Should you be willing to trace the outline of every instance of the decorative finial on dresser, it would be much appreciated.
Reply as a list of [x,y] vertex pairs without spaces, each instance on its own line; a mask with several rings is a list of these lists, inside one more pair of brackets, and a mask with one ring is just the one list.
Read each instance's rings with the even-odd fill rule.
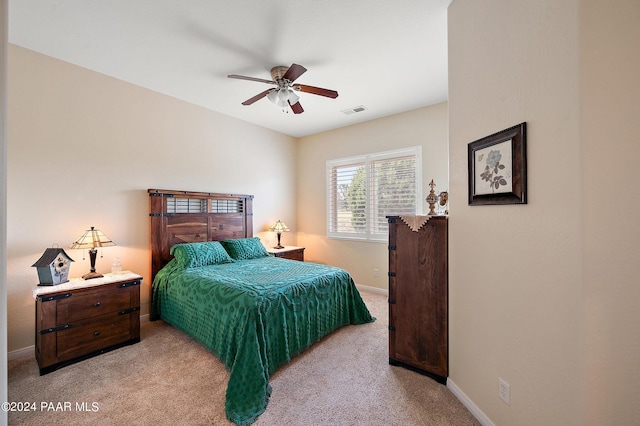
[[429,194],[426,199],[426,201],[429,205],[429,211],[428,215],[436,215],[435,209],[435,205],[438,201],[438,198],[434,190],[436,183],[435,185],[433,178],[429,184],[429,185],[431,189]]

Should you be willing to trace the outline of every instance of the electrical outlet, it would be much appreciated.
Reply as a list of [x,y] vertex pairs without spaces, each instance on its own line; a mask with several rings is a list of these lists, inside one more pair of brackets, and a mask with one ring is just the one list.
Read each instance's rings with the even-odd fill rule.
[[499,378],[499,396],[508,406],[510,403],[510,385],[505,381],[501,378]]
[[379,277],[379,269],[373,269],[373,276],[375,277]]

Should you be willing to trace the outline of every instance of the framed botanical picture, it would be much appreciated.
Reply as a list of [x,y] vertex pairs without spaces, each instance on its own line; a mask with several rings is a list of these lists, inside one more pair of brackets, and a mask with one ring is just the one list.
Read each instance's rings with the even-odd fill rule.
[[468,205],[527,204],[526,191],[526,122],[517,125],[468,144]]

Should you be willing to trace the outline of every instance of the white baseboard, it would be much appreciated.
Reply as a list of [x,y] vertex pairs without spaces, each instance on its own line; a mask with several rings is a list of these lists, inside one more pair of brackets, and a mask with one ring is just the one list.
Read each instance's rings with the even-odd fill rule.
[[388,290],[375,287],[368,286],[357,284],[356,283],[356,287],[360,290],[379,294],[388,296]]
[[[7,360],[9,361],[20,358],[30,356],[35,356],[35,345],[31,345],[31,346],[8,352],[7,356]],[[149,321],[149,314],[145,314],[140,316],[141,324]]]
[[20,349],[13,351],[8,352],[7,357],[8,361],[9,361],[20,358],[30,356],[34,356],[35,354],[35,345],[31,345],[31,346]]
[[472,414],[483,426],[495,426],[491,420],[470,400],[467,396],[451,379],[447,379],[447,387],[463,404]]

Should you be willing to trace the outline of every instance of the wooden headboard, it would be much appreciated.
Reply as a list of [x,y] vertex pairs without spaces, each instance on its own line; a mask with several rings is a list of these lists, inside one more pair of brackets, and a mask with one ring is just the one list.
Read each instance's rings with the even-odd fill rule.
[[245,195],[167,190],[148,189],[150,204],[150,218],[151,224],[150,241],[152,256],[152,269],[151,283],[159,270],[171,260],[170,249],[173,245],[181,243],[215,241],[231,238],[243,238],[253,236],[252,216],[253,217],[252,205],[253,195]]

